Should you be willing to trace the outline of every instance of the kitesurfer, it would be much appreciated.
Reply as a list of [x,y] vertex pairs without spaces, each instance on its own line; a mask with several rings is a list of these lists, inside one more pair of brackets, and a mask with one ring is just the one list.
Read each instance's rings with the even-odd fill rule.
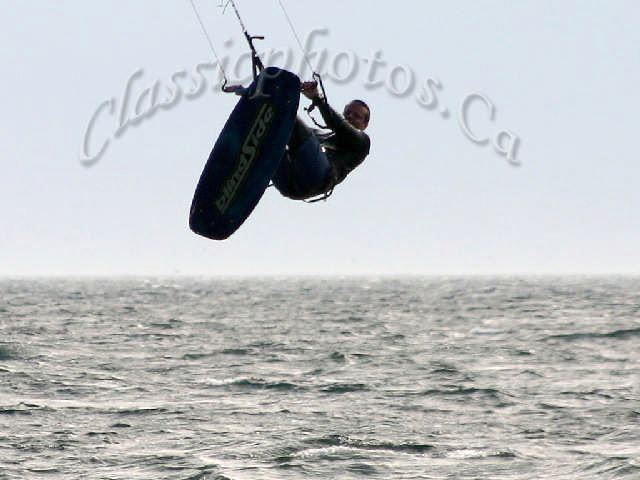
[[[353,100],[345,106],[342,115],[335,111],[321,94],[316,81],[302,82],[301,91],[304,96],[312,101],[312,105],[318,108],[329,132],[308,127],[301,118],[297,117],[284,155],[272,180],[276,188],[286,197],[298,200],[304,200],[321,195],[325,198],[332,192],[334,187],[345,179],[347,175],[363,162],[370,150],[370,138],[364,131],[368,125],[370,117],[370,108],[363,100]],[[225,87],[225,92],[234,92],[240,96],[248,91],[240,85]]]

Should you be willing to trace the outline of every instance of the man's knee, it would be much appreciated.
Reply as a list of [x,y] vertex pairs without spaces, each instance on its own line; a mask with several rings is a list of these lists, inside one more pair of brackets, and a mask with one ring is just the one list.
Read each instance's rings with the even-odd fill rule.
[[305,125],[303,121],[296,117],[291,135],[289,139],[288,145],[290,153],[295,153],[305,143],[307,139],[313,135],[313,133],[309,127]]

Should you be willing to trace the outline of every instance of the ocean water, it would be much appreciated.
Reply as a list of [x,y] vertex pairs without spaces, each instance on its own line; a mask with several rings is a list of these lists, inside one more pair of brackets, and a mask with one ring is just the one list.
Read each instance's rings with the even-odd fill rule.
[[640,278],[609,277],[471,278],[432,278],[104,279],[25,279],[0,281],[0,479],[173,479],[177,480],[350,479],[640,479]]

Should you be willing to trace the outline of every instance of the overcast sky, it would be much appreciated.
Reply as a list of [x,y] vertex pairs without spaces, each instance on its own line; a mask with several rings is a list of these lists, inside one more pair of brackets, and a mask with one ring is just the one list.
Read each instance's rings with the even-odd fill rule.
[[[640,3],[635,0],[476,0],[438,1],[326,0],[322,2],[283,0],[303,43],[314,30],[311,61],[315,69],[324,57],[328,98],[337,109],[355,97],[371,104],[371,156],[337,189],[329,201],[309,205],[284,198],[270,188],[248,221],[228,240],[216,243],[190,233],[187,223],[192,194],[205,161],[237,97],[223,95],[215,88],[218,72],[197,66],[213,60],[188,0],[59,2],[1,0],[0,41],[1,86],[0,274],[359,274],[640,273],[640,158],[637,151],[640,72]],[[259,49],[284,53],[272,61],[282,66],[288,51],[290,68],[300,73],[302,56],[277,0],[236,0],[250,33],[266,36]],[[246,75],[246,63],[238,62],[246,50],[238,23],[230,10],[223,15],[217,0],[195,1],[232,79]],[[154,85],[166,101],[180,89],[182,96],[163,109],[152,109],[146,90]],[[136,102],[143,117],[134,123]]]

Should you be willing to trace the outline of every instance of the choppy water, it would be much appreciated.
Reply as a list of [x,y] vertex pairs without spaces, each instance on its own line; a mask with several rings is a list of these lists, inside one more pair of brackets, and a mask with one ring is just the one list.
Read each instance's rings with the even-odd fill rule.
[[640,278],[429,278],[425,279],[320,279],[202,280],[196,279],[0,280],[0,479],[177,479],[640,479]]

